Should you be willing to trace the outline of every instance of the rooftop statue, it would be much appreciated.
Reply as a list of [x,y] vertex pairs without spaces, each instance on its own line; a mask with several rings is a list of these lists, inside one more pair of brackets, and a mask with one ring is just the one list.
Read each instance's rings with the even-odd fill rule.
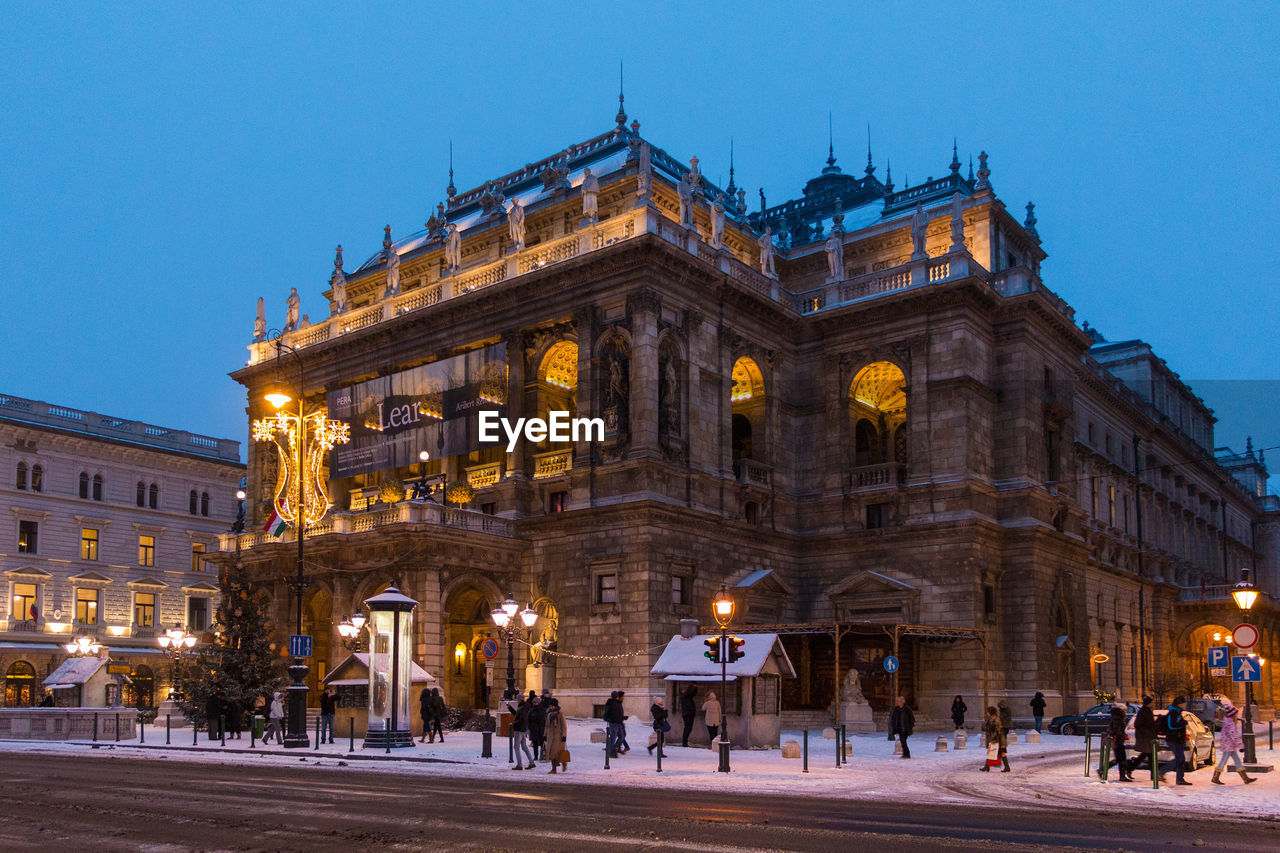
[[598,218],[598,201],[599,183],[589,168],[584,170],[584,174],[582,186],[582,200],[584,220],[589,223],[595,223]]
[[311,323],[308,315],[304,313],[300,322],[299,321],[298,329],[300,330],[308,328],[311,326]]
[[445,247],[445,254],[447,273],[457,273],[461,266],[461,239],[460,232],[456,224],[449,222],[446,226]]
[[832,231],[825,244],[825,248],[829,273],[827,281],[832,282],[843,280],[844,276],[843,241],[843,231],[836,226]]
[[766,227],[765,232],[757,240],[760,250],[760,268],[762,273],[771,278],[777,278],[774,257],[773,231],[771,227]]
[[255,342],[264,340],[266,335],[265,303],[264,298],[260,296],[257,301],[254,329],[254,340]]
[[401,291],[400,270],[400,258],[392,243],[390,236],[390,226],[385,226],[384,255],[386,259],[386,270],[387,274],[384,298],[389,298],[399,295]]
[[300,302],[300,298],[295,288],[291,288],[291,292],[286,301],[286,322],[284,327],[284,331],[295,331],[298,327]]
[[682,178],[677,187],[680,207],[679,212],[680,224],[687,227],[693,226],[693,202],[696,177],[691,173],[686,173]]
[[332,303],[331,317],[348,311],[346,288],[347,281],[343,269],[343,250],[340,244],[336,249],[336,254],[334,264],[335,269],[331,276],[330,283],[332,290]]
[[917,204],[911,220],[911,235],[913,243],[913,258],[922,259],[927,256],[926,247],[927,230],[929,218],[924,212],[921,204]]
[[522,251],[525,247],[525,215],[524,210],[518,199],[514,199],[508,212],[508,219],[509,235],[514,251]]
[[723,242],[725,223],[725,213],[726,209],[724,203],[725,195],[720,192],[712,206],[712,223],[711,246],[718,248],[723,246]]
[[640,146],[638,157],[638,166],[637,189],[641,196],[647,196],[651,193],[652,183],[651,151],[649,143],[643,141]]
[[960,194],[957,190],[952,197],[952,209],[951,228],[952,244],[949,251],[961,251],[965,249],[964,226]]

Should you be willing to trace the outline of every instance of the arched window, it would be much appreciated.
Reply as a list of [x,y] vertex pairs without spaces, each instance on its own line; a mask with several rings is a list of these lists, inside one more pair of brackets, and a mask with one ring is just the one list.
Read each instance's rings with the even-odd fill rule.
[[908,450],[907,405],[905,376],[899,367],[891,362],[879,361],[868,365],[860,370],[851,382],[848,393],[850,417],[853,421],[854,467],[861,467],[894,463],[900,466],[907,462]]
[[138,481],[136,485],[136,505],[139,507],[145,507],[146,485],[143,481]]
[[859,419],[855,427],[855,466],[860,467],[880,463],[879,442],[879,436],[874,425],[868,419]]
[[158,508],[158,485],[155,483],[151,483],[149,490],[149,507],[153,509]]
[[200,514],[206,517],[209,515],[210,505],[210,495],[206,492],[201,492],[200,509]]
[[740,413],[733,413],[732,418],[732,457],[735,462],[740,459],[752,459],[752,428],[750,420],[744,415]]
[[141,664],[136,666],[130,676],[132,682],[133,698],[133,706],[139,708],[148,708],[153,705],[154,695],[154,673],[150,667]]
[[34,666],[27,661],[19,660],[12,663],[8,668],[5,678],[5,707],[12,707],[35,706],[36,674]]
[[35,492],[43,492],[43,467],[39,464],[34,464],[31,470],[31,490]]
[[79,497],[83,499],[89,499],[89,489],[90,479],[87,472],[81,472],[79,476]]
[[19,462],[17,466],[16,487],[19,490],[26,490],[28,483],[28,466],[23,462]]
[[735,463],[741,459],[749,459],[767,463],[765,449],[761,445],[764,432],[766,401],[763,377],[756,363],[750,357],[741,357],[736,360],[732,369],[730,398],[731,408],[731,442],[732,458]]
[[193,515],[197,515],[197,508],[198,496],[196,490],[191,490],[189,493],[189,514]]
[[96,474],[93,478],[93,500],[98,501],[103,501],[103,478],[101,474]]

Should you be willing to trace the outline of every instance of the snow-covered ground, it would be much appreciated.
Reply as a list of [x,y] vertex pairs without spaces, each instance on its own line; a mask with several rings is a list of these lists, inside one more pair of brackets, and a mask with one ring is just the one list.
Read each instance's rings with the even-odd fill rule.
[[[717,773],[717,755],[708,749],[669,747],[659,775],[654,756],[645,751],[649,730],[639,725],[627,726],[632,751],[611,761],[611,769],[605,770],[603,746],[589,743],[590,732],[600,728],[600,721],[571,720],[568,746],[573,757],[567,773],[549,774],[549,763],[515,774],[507,760],[507,740],[494,737],[492,759],[480,759],[481,735],[473,732],[450,733],[444,741],[386,753],[362,750],[358,738],[354,756],[348,754],[348,739],[316,749],[288,750],[276,745],[249,750],[249,738],[222,746],[202,735],[194,749],[190,729],[174,729],[171,749],[164,748],[164,730],[147,727],[145,748],[134,741],[97,743],[95,755],[236,764],[287,763],[293,766],[348,767],[350,771],[441,776],[536,779],[546,784],[586,783],[624,787],[636,786],[834,797],[872,801],[877,799],[959,806],[981,803],[1021,806],[1188,812],[1203,816],[1280,818],[1280,771],[1258,775],[1259,782],[1245,787],[1237,774],[1224,774],[1225,787],[1210,784],[1211,769],[1205,767],[1188,775],[1194,786],[1151,788],[1147,771],[1137,771],[1138,783],[1117,783],[1115,768],[1107,785],[1085,772],[1084,738],[1043,734],[1041,744],[1019,743],[1010,747],[1011,774],[978,772],[986,756],[973,735],[966,751],[935,752],[936,733],[912,737],[912,760],[899,759],[885,735],[850,735],[852,755],[844,766],[836,768],[836,743],[812,731],[809,737],[809,773],[803,773],[801,759],[783,759],[779,750],[733,750],[730,774]],[[0,751],[76,753],[96,748],[84,742],[0,741]],[[1280,751],[1267,750],[1265,732],[1260,739],[1259,761],[1280,765]],[[802,740],[799,732],[787,732],[782,740]]]

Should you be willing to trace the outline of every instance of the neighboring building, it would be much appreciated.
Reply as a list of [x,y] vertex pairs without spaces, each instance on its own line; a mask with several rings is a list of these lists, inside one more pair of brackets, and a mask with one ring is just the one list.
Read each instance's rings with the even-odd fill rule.
[[[353,431],[352,448],[334,448],[327,489],[335,508],[307,533],[303,631],[316,637],[312,687],[342,656],[336,624],[391,580],[417,600],[414,653],[455,705],[481,704],[489,611],[509,593],[541,614],[532,653],[517,645],[525,687],[552,686],[570,714],[592,714],[617,687],[640,709],[665,690],[649,671],[685,616],[709,621],[708,601],[723,582],[737,593],[736,627],[778,633],[798,676],[781,681],[782,712],[823,717],[852,667],[875,713],[886,714],[896,688],[931,717],[944,720],[953,694],[1010,696],[1017,712],[1041,689],[1053,713],[1091,703],[1094,684],[1135,696],[1181,666],[1189,635],[1220,616],[1179,603],[1201,588],[1218,590],[1260,559],[1250,529],[1261,508],[1213,459],[1212,413],[1141,343],[1106,345],[1075,324],[1071,307],[1044,286],[1033,208],[1020,223],[994,194],[985,153],[967,178],[955,153],[944,177],[898,190],[869,163],[860,177],[844,174],[833,157],[795,200],[749,213],[732,174],[724,189],[641,137],[620,111],[616,129],[461,194],[450,188],[422,233],[392,242],[348,275],[339,252],[327,292],[328,318],[298,325],[294,306],[283,339],[304,361],[308,407],[341,417]],[[604,439],[478,447],[439,427],[462,357],[479,397],[517,419],[560,410],[604,420]],[[257,534],[223,539],[270,588],[282,636],[293,628],[295,545]],[[293,358],[278,362],[263,320],[237,379],[247,387],[252,419],[273,414],[261,398],[269,382],[298,375]],[[249,447],[249,516],[260,524],[272,511],[285,454],[257,442]],[[418,478],[474,487],[469,510],[401,498]],[[902,665],[892,677],[882,663],[896,649]],[[410,413],[393,423],[377,403]]]
[[132,664],[132,695],[124,697],[130,705],[152,706],[165,697],[172,671],[156,642],[157,633],[178,624],[202,635],[210,631],[218,593],[216,567],[203,561],[238,516],[236,492],[244,473],[238,443],[11,396],[0,396],[0,513],[9,529],[0,540],[0,580],[7,595],[0,605],[0,673],[5,673],[5,706],[37,704],[43,697],[41,683],[68,658],[61,644],[89,635],[108,647],[113,661]]

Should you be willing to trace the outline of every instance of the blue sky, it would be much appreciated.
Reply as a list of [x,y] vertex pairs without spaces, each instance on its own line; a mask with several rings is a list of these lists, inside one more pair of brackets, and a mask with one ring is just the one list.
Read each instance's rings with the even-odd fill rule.
[[1275,5],[1233,4],[1207,12],[1175,4],[1147,14],[1121,15],[1109,6],[792,4],[351,4],[5,4],[0,41],[0,249],[9,270],[7,332],[0,347],[0,391],[245,441],[244,393],[226,374],[243,364],[257,296],[267,298],[269,326],[280,326],[290,286],[299,288],[303,311],[319,318],[334,245],[345,245],[349,269],[379,248],[385,223],[400,237],[420,228],[445,191],[449,140],[454,141],[457,184],[462,190],[608,129],[615,112],[619,58],[626,62],[626,108],[648,137],[681,158],[696,154],[710,177],[727,179],[729,141],[734,140],[738,181],[753,202],[762,185],[772,204],[794,195],[824,164],[830,110],[839,163],[856,173],[865,162],[866,122],[881,176],[888,156],[897,185],[943,174],[956,136],[962,157],[988,150],[995,191],[1015,212],[1034,199],[1045,249],[1044,280],[1111,340],[1143,337],[1224,416],[1217,443],[1280,445],[1280,384],[1220,381],[1280,379],[1272,352],[1280,289],[1269,225],[1280,217],[1275,140],[1280,137],[1280,76],[1274,42]]

